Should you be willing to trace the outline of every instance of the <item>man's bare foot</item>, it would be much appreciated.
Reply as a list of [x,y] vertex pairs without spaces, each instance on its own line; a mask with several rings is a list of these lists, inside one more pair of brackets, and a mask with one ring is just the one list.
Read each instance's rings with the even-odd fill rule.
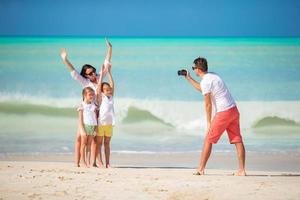
[[195,175],[204,175],[204,173],[205,175],[204,170],[197,170],[197,171],[192,174]]
[[234,173],[233,175],[236,176],[246,176],[246,172],[243,170],[239,170],[239,171]]

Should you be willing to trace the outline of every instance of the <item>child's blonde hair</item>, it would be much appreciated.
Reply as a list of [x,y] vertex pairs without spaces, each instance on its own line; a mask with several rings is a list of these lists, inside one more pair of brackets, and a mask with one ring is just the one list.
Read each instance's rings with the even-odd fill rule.
[[82,94],[83,100],[84,102],[84,98],[88,90],[89,91],[95,92],[94,91],[91,87],[86,87],[82,90]]

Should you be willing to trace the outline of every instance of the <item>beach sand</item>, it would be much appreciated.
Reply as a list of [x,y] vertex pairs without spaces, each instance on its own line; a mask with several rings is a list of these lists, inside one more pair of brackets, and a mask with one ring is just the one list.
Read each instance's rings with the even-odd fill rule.
[[[234,170],[226,167],[218,169],[207,169],[205,176],[195,176],[191,174],[195,171],[192,168],[167,166],[162,164],[163,159],[168,159],[164,162],[174,162],[172,156],[168,155],[161,155],[156,158],[152,155],[130,155],[121,155],[113,154],[115,165],[114,169],[80,168],[74,167],[73,163],[62,159],[70,159],[74,155],[54,156],[43,156],[44,159],[38,156],[12,156],[2,157],[0,163],[0,199],[93,199],[137,199],[141,200],[146,199],[161,199],[168,200],[193,199],[197,200],[208,199],[300,199],[300,173],[295,170],[278,172],[270,170],[266,171],[252,170],[247,171],[248,176],[244,177],[236,177],[231,175]],[[211,164],[218,162],[222,163],[228,156],[223,157],[219,155],[212,158]],[[127,165],[133,160],[135,160],[135,165]],[[276,161],[275,157],[265,156]],[[254,157],[249,160],[254,163]],[[55,158],[56,162],[49,162]],[[299,158],[293,158],[298,162]],[[298,164],[296,163],[289,163],[292,165]],[[277,156],[277,160],[281,158]],[[178,160],[178,156],[174,159]],[[149,166],[151,161],[152,166]]]

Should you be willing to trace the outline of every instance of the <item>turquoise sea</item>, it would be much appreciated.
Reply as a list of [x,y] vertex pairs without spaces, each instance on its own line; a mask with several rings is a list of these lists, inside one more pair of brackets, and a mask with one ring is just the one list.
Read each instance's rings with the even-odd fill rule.
[[[202,95],[191,87],[183,77],[178,77],[177,70],[184,68],[191,69],[194,59],[199,56],[206,57],[209,65],[209,70],[218,73],[225,81],[237,103],[241,114],[241,128],[247,150],[259,152],[300,152],[300,38],[109,38],[113,46],[112,68],[116,85],[115,106],[117,120],[112,141],[112,150],[119,152],[184,152],[199,151],[202,145],[205,127],[205,115]],[[70,61],[79,72],[82,65],[88,63],[99,69],[104,60],[106,49],[104,38],[88,37],[0,37],[0,154],[19,153],[73,153],[77,120],[76,106],[81,102],[81,86],[72,79],[69,72],[62,62],[59,54],[62,47],[67,49]],[[219,143],[214,147],[216,151],[233,151],[234,147],[228,143],[226,132]]]

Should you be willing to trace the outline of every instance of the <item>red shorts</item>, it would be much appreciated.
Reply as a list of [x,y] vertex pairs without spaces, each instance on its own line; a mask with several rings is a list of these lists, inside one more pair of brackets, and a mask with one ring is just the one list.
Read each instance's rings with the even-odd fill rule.
[[216,114],[212,121],[211,126],[208,132],[207,138],[210,143],[216,144],[225,130],[226,130],[231,144],[236,143],[242,142],[242,137],[240,133],[239,114],[239,112],[236,106],[228,110],[216,113]]

